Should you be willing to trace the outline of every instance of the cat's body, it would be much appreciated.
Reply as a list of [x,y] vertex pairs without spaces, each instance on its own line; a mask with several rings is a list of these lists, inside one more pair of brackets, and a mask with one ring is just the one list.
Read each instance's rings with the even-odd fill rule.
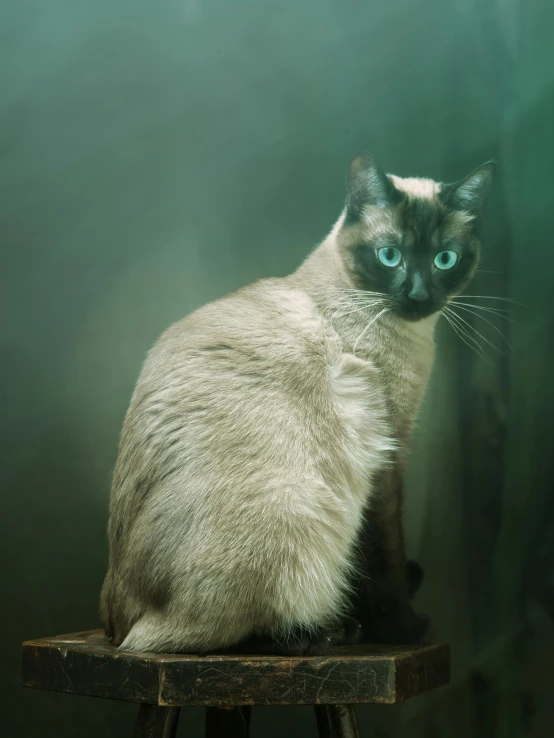
[[[383,298],[366,299],[361,307],[359,282],[351,266],[360,227],[375,233],[394,230],[388,206],[364,204],[363,227],[355,213],[355,186],[351,182],[349,205],[328,237],[290,278],[263,280],[197,310],[165,332],[148,356],[126,417],[112,489],[110,516],[110,566],[102,594],[102,616],[108,632],[125,648],[158,651],[203,651],[232,645],[261,630],[282,639],[300,627],[314,629],[330,626],[348,608],[348,585],[355,568],[355,550],[368,505],[380,508],[396,530],[386,537],[397,558],[393,580],[404,563],[396,493],[380,484],[402,461],[433,362],[436,310],[409,320],[390,309],[383,313]],[[426,180],[407,180],[406,192],[419,188],[415,201],[431,202],[439,186]],[[470,222],[467,214],[441,227],[453,232]],[[395,179],[396,192],[402,191],[402,180]]]

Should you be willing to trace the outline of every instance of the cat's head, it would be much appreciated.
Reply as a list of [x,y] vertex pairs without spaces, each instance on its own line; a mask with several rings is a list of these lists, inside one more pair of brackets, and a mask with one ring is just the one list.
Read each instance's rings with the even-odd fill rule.
[[443,184],[427,179],[406,179],[386,174],[370,154],[363,152],[352,160],[348,171],[346,215],[338,236],[338,242],[345,266],[355,288],[384,294],[391,310],[405,320],[415,321],[441,310],[450,296],[457,294],[465,287],[475,272],[480,254],[480,245],[475,226],[486,205],[494,176],[495,164],[487,162],[454,184]]

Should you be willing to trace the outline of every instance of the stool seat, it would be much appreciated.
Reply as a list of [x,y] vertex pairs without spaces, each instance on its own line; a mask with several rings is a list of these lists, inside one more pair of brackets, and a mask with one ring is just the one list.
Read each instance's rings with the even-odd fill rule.
[[[28,687],[143,703],[143,720],[155,721],[167,711],[152,711],[152,706],[163,708],[178,708],[183,706],[232,707],[255,705],[350,705],[358,703],[396,703],[448,683],[450,662],[448,644],[405,646],[363,645],[336,647],[324,656],[294,657],[254,655],[204,655],[149,653],[118,649],[112,645],[102,631],[96,630],[27,641],[22,644],[22,684]],[[154,729],[141,733],[137,730],[136,735],[157,735]],[[159,735],[173,734],[167,727]]]

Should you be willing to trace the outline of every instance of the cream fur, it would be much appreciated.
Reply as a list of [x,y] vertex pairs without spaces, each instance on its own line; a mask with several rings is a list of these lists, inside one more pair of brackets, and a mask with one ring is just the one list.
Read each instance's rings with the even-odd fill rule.
[[[263,280],[199,309],[166,331],[148,355],[126,416],[113,483],[110,513],[110,564],[102,594],[102,620],[124,648],[158,651],[193,651],[220,647],[237,641],[256,629],[277,630],[285,635],[298,624],[313,627],[331,623],[345,605],[347,575],[365,507],[371,500],[373,478],[388,464],[397,445],[405,449],[433,362],[434,318],[408,324],[386,313],[355,343],[368,324],[368,314],[347,313],[349,281],[341,261],[337,240],[344,213],[328,237],[293,275],[284,279]],[[409,180],[420,195],[432,189],[426,180]]]
[[398,190],[402,191],[411,196],[420,198],[431,199],[437,195],[440,189],[441,185],[433,180],[424,178],[404,178],[394,175],[388,175]]

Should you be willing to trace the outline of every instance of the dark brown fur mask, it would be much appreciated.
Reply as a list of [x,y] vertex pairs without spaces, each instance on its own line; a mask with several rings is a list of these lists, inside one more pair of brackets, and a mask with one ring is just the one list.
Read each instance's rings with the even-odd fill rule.
[[386,174],[370,154],[361,153],[351,161],[347,181],[348,190],[346,216],[338,238],[346,267],[357,288],[385,294],[394,313],[407,320],[417,320],[428,316],[442,308],[450,296],[457,294],[465,287],[475,272],[480,257],[480,243],[476,231],[476,225],[486,205],[494,176],[494,162],[485,163],[461,180],[452,184],[441,184],[428,179],[406,179]]

